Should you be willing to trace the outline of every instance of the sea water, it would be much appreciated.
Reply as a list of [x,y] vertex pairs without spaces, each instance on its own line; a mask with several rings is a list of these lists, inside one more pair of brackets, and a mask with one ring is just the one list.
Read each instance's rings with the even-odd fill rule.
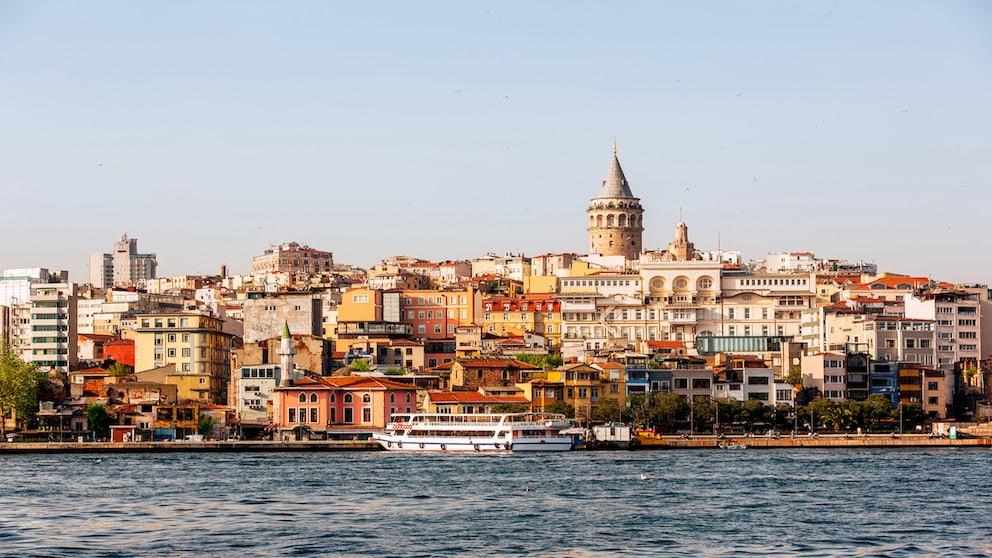
[[318,453],[220,453],[11,455],[0,457],[0,556],[827,556],[991,556],[992,452],[986,449],[795,449],[728,451],[702,450],[493,455],[366,452]]

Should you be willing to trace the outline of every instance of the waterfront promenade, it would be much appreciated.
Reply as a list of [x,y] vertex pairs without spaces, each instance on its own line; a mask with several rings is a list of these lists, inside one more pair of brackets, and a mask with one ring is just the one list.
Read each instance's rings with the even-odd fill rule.
[[926,434],[906,434],[893,437],[887,434],[855,435],[846,436],[839,434],[829,434],[812,438],[806,435],[797,436],[794,440],[789,436],[782,436],[778,438],[764,436],[748,437],[741,436],[719,439],[714,436],[695,436],[689,439],[682,439],[678,437],[665,437],[666,449],[694,449],[715,448],[719,443],[730,444],[744,444],[749,449],[808,448],[910,448],[931,447],[935,448],[946,447],[992,447],[992,438],[984,437],[967,437],[955,439],[943,438],[933,438]]
[[377,442],[370,440],[306,440],[304,441],[209,441],[195,442],[177,441],[155,442],[22,442],[0,443],[0,455],[22,453],[163,453],[186,452],[296,452],[363,451],[380,450],[381,446]]
[[[0,443],[0,455],[26,453],[163,453],[186,452],[302,452],[369,451],[383,450],[377,442],[370,440],[306,440],[302,441],[246,441],[162,442],[46,442],[40,443],[22,442]],[[795,439],[785,436],[779,438],[763,437],[732,437],[721,440],[714,436],[696,436],[686,439],[675,436],[663,436],[665,444],[646,449],[686,450],[716,449],[719,444],[744,444],[750,449],[813,448],[940,448],[992,447],[992,437],[971,437],[955,439],[943,438],[932,438],[927,435],[906,434],[895,437],[888,435],[877,434],[860,436],[824,435],[814,438],[800,436]]]

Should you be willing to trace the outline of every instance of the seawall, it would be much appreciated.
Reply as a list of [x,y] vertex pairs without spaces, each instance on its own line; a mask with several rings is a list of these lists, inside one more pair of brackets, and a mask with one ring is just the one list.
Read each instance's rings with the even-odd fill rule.
[[960,447],[992,447],[992,438],[961,438],[957,439],[941,438],[932,438],[927,435],[901,435],[894,437],[887,435],[878,434],[846,437],[842,435],[823,435],[816,438],[801,435],[795,439],[785,436],[779,438],[759,437],[734,437],[722,440],[712,436],[697,436],[690,439],[682,439],[678,437],[665,438],[666,449],[714,449],[720,444],[744,444],[749,449],[804,448],[920,448],[932,447],[937,448]]
[[301,452],[360,451],[375,451],[383,449],[373,440],[308,440],[306,441],[234,441],[172,442],[61,442],[39,443],[24,442],[0,443],[0,455],[24,453],[158,453],[181,452]]

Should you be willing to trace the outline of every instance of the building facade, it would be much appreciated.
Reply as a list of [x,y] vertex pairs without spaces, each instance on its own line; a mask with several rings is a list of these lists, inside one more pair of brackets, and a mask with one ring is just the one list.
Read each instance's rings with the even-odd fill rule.
[[155,278],[157,269],[157,259],[155,254],[140,254],[137,250],[137,239],[128,237],[126,233],[114,244],[113,253],[94,253],[90,255],[89,264],[89,280],[91,285],[98,288],[107,288],[115,286],[142,286],[146,280]]
[[262,255],[253,257],[251,263],[251,273],[255,275],[276,272],[311,275],[332,273],[334,265],[332,253],[314,249],[306,245],[300,245],[294,241],[278,245],[264,251]]
[[592,199],[587,211],[590,253],[605,256],[623,256],[629,261],[637,260],[642,249],[643,221],[643,209],[638,198],[634,197],[619,162],[614,144],[613,158],[608,172],[596,197]]
[[184,313],[146,314],[138,317],[138,326],[135,331],[135,368],[137,372],[171,365],[175,365],[175,375],[170,377],[169,382],[178,385],[180,398],[200,400],[223,404],[227,403],[230,372],[230,353],[231,335],[224,332],[221,320],[204,314]]

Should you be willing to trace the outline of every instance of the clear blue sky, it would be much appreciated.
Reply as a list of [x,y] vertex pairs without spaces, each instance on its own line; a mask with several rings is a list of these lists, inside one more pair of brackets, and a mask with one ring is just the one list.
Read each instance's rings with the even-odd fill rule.
[[461,2],[68,2],[0,1],[0,228],[0,268],[36,266],[70,270],[73,280],[85,282],[87,254],[109,250],[123,231],[139,239],[139,251],[158,253],[160,275],[248,271],[250,259],[272,244],[293,240],[334,252],[336,261],[366,266],[398,253],[433,259],[474,258],[486,252],[584,252],[587,248],[585,209],[608,169],[614,136],[631,189],[646,209],[644,246],[657,249],[671,240],[681,207],[697,249],[739,249],[748,260],[781,251],[814,251],[818,257],[876,261],[883,270],[964,282],[992,283],[992,237],[987,233],[992,194],[992,3],[983,1],[899,1],[811,2]]

